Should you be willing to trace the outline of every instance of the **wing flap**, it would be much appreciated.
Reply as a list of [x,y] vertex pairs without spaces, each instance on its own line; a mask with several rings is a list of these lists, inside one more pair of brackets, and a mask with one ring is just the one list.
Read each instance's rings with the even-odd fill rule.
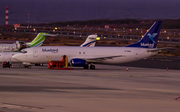
[[111,56],[105,57],[91,58],[85,59],[87,62],[99,62],[103,60],[116,58],[117,57],[125,57],[125,55],[119,55],[115,56]]

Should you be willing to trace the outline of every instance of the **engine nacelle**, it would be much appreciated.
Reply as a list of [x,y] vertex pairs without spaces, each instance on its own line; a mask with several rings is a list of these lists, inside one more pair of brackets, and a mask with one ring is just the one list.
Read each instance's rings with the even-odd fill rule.
[[83,67],[87,64],[86,60],[82,59],[74,58],[76,59],[72,59],[71,61],[71,65],[74,66],[79,67]]

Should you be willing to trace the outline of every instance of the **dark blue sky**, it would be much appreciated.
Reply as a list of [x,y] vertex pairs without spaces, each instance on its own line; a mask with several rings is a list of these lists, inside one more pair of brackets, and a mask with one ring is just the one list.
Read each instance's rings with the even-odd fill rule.
[[180,18],[180,5],[180,0],[0,0],[0,24],[3,24],[5,19],[5,7],[8,6],[10,14],[9,15],[9,19],[11,24],[14,23],[26,23],[27,21],[27,15],[30,14],[30,22],[35,23],[44,22],[67,21],[81,20],[104,19],[124,19],[128,18],[133,19],[175,19]]

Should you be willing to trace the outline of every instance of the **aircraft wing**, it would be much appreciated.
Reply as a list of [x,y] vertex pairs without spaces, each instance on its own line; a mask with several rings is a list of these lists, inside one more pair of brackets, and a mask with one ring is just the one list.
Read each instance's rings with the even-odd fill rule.
[[173,47],[168,47],[164,48],[160,48],[152,49],[148,49],[147,52],[155,52],[161,50],[167,49],[171,49]]
[[117,57],[125,57],[125,55],[116,55],[118,56],[114,56],[102,57],[94,58],[90,58],[84,59],[88,62],[99,62],[103,60],[116,58]]

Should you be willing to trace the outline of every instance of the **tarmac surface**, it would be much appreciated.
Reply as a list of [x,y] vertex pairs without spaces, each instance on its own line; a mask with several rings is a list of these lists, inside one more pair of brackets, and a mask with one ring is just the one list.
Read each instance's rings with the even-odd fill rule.
[[127,67],[126,66],[108,65],[96,65],[96,70],[85,70],[81,68],[75,68],[72,70],[53,70],[47,69],[47,66],[34,66],[30,69],[26,69],[24,68],[20,69],[16,63],[13,68],[3,68],[0,65],[0,112],[121,112],[180,112],[180,99],[174,100],[180,96],[180,75],[179,70],[175,70],[169,69],[168,71],[165,69],[144,68],[138,67],[128,67],[128,71],[126,71]]
[[121,66],[134,67],[152,68],[165,69],[169,68],[167,69],[180,70],[180,57],[176,56],[166,56],[156,55],[154,56],[153,56],[149,58],[137,61],[127,63],[119,64],[117,65]]

